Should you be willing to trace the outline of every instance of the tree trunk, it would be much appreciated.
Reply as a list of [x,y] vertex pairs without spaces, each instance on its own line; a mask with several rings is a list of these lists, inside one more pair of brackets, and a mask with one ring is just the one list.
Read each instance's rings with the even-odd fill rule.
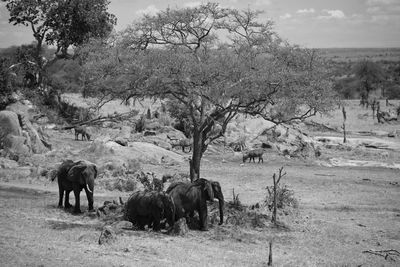
[[43,78],[43,62],[41,52],[42,54],[42,43],[43,39],[39,37],[35,39],[37,40],[36,50],[36,60],[38,72],[38,76],[36,81],[37,85],[38,86],[40,86],[42,84]]
[[190,177],[192,182],[200,178],[200,170],[201,160],[203,155],[207,148],[207,145],[205,144],[206,136],[207,136],[205,131],[201,132],[194,131],[193,134],[193,144],[192,157],[190,161],[189,160],[190,168]]
[[192,158],[189,162],[190,166],[190,178],[192,182],[200,178],[200,166],[201,160],[203,153],[202,154],[203,141],[201,137],[201,134],[197,132],[194,132],[193,137],[193,145]]

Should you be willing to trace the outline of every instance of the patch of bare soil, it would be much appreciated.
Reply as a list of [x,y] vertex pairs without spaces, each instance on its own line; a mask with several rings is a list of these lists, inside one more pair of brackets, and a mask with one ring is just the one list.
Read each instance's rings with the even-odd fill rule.
[[[248,163],[240,167],[240,162],[230,161],[223,163],[221,156],[210,156],[204,160],[203,176],[220,182],[227,201],[231,201],[233,187],[244,205],[251,205],[264,200],[267,186],[272,184],[272,175],[283,164],[287,173],[281,182],[291,187],[299,201],[299,208],[286,214],[280,213],[278,219],[283,227],[275,227],[270,224],[268,212],[263,216],[256,216],[246,224],[229,219],[224,225],[211,224],[208,233],[192,229],[184,238],[150,231],[133,231],[125,230],[117,236],[117,240],[109,245],[98,245],[98,239],[102,228],[107,222],[89,214],[76,216],[56,207],[58,197],[55,183],[44,187],[41,182],[16,186],[10,183],[3,183],[0,188],[0,218],[2,225],[0,244],[0,256],[5,266],[139,266],[265,266],[268,261],[268,244],[273,241],[273,263],[277,266],[324,266],[328,265],[371,266],[398,266],[400,258],[394,256],[392,260],[362,251],[375,250],[400,249],[399,227],[400,223],[400,188],[398,171],[389,169],[348,167],[334,168],[321,167],[307,162],[281,160],[277,159],[261,164]],[[119,192],[95,194],[95,206],[100,207],[105,200],[118,200]],[[155,171],[175,171],[180,168],[175,166],[169,170],[157,165],[145,166]],[[87,209],[86,201],[83,197],[83,210]],[[227,212],[225,219],[232,217],[232,213]],[[186,170],[187,166],[180,166],[181,170]],[[121,195],[125,201],[127,195]]]

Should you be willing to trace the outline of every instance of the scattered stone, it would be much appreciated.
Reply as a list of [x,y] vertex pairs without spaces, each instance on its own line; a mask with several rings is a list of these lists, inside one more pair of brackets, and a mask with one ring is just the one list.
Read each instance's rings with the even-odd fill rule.
[[128,140],[124,138],[119,136],[120,137],[116,137],[114,141],[115,142],[121,145],[122,146],[128,146]]
[[133,228],[133,223],[128,221],[123,220],[123,221],[116,222],[112,224],[112,226],[114,229],[125,230],[132,230]]
[[188,233],[189,229],[187,225],[186,220],[185,218],[181,218],[176,222],[175,223],[172,230],[172,234],[175,235],[184,236]]
[[156,136],[156,132],[154,131],[145,131],[144,134],[144,136]]
[[108,244],[109,244],[113,243],[116,239],[116,234],[113,228],[114,227],[109,226],[105,226],[102,231],[101,233],[98,241],[99,245]]
[[392,131],[388,133],[388,137],[390,137],[395,138],[397,133],[396,131]]

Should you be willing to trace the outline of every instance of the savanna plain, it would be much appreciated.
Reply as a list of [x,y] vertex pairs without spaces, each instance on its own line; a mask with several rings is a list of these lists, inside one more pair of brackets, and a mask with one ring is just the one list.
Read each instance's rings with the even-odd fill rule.
[[[270,253],[268,244],[272,244],[273,266],[398,266],[400,257],[392,254],[385,258],[385,254],[378,255],[369,252],[395,250],[400,251],[400,171],[396,166],[400,153],[389,144],[386,148],[354,145],[352,140],[372,139],[376,142],[394,144],[399,143],[398,137],[390,138],[379,133],[398,129],[398,122],[379,124],[371,118],[373,112],[359,106],[357,101],[345,101],[348,112],[348,144],[330,145],[320,142],[321,156],[317,158],[299,158],[285,156],[272,149],[265,151],[263,163],[242,163],[241,153],[226,149],[217,144],[210,147],[202,162],[202,177],[220,182],[226,202],[224,224],[219,225],[211,218],[208,232],[191,229],[185,236],[176,236],[151,230],[122,230],[111,244],[98,245],[98,240],[103,227],[111,222],[87,212],[87,202],[82,191],[81,196],[82,215],[74,215],[57,207],[58,189],[56,182],[50,182],[48,177],[39,175],[23,176],[15,169],[1,169],[0,198],[0,216],[1,226],[0,255],[3,266],[267,266]],[[53,144],[53,152],[42,157],[39,165],[51,168],[68,158],[86,157],[80,151],[87,151],[93,143],[84,141],[75,141],[72,131],[52,129],[48,131]],[[278,225],[271,224],[271,211],[262,203],[267,195],[266,187],[272,185],[272,177],[282,166],[286,174],[281,180],[292,192],[297,201],[297,206],[278,210]],[[314,127],[303,126],[303,131],[316,140],[323,138],[342,138],[342,132],[317,129],[318,122],[329,122],[329,129],[340,129],[342,121],[340,109],[328,115],[311,118]],[[103,205],[103,201],[126,200],[131,192],[110,189],[101,185],[101,175],[98,176],[94,197],[95,209]],[[185,160],[182,164],[142,163],[140,167],[144,172],[151,172],[160,177],[167,173],[186,173],[189,165]],[[235,213],[229,204],[235,199],[241,202],[242,213]],[[186,157],[190,155],[177,149],[173,152]],[[215,206],[209,204],[210,217]],[[335,162],[346,162],[355,164],[335,164]]]

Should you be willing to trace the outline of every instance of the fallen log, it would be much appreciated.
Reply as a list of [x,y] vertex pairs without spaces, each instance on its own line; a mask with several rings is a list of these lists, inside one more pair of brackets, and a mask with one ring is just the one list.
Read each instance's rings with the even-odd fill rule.
[[119,114],[103,116],[100,116],[96,118],[89,120],[77,123],[76,124],[67,126],[60,128],[62,130],[67,130],[75,128],[75,127],[84,125],[93,124],[109,121],[115,121],[115,122],[124,118],[136,115],[137,113],[138,112],[134,110],[129,112]]

